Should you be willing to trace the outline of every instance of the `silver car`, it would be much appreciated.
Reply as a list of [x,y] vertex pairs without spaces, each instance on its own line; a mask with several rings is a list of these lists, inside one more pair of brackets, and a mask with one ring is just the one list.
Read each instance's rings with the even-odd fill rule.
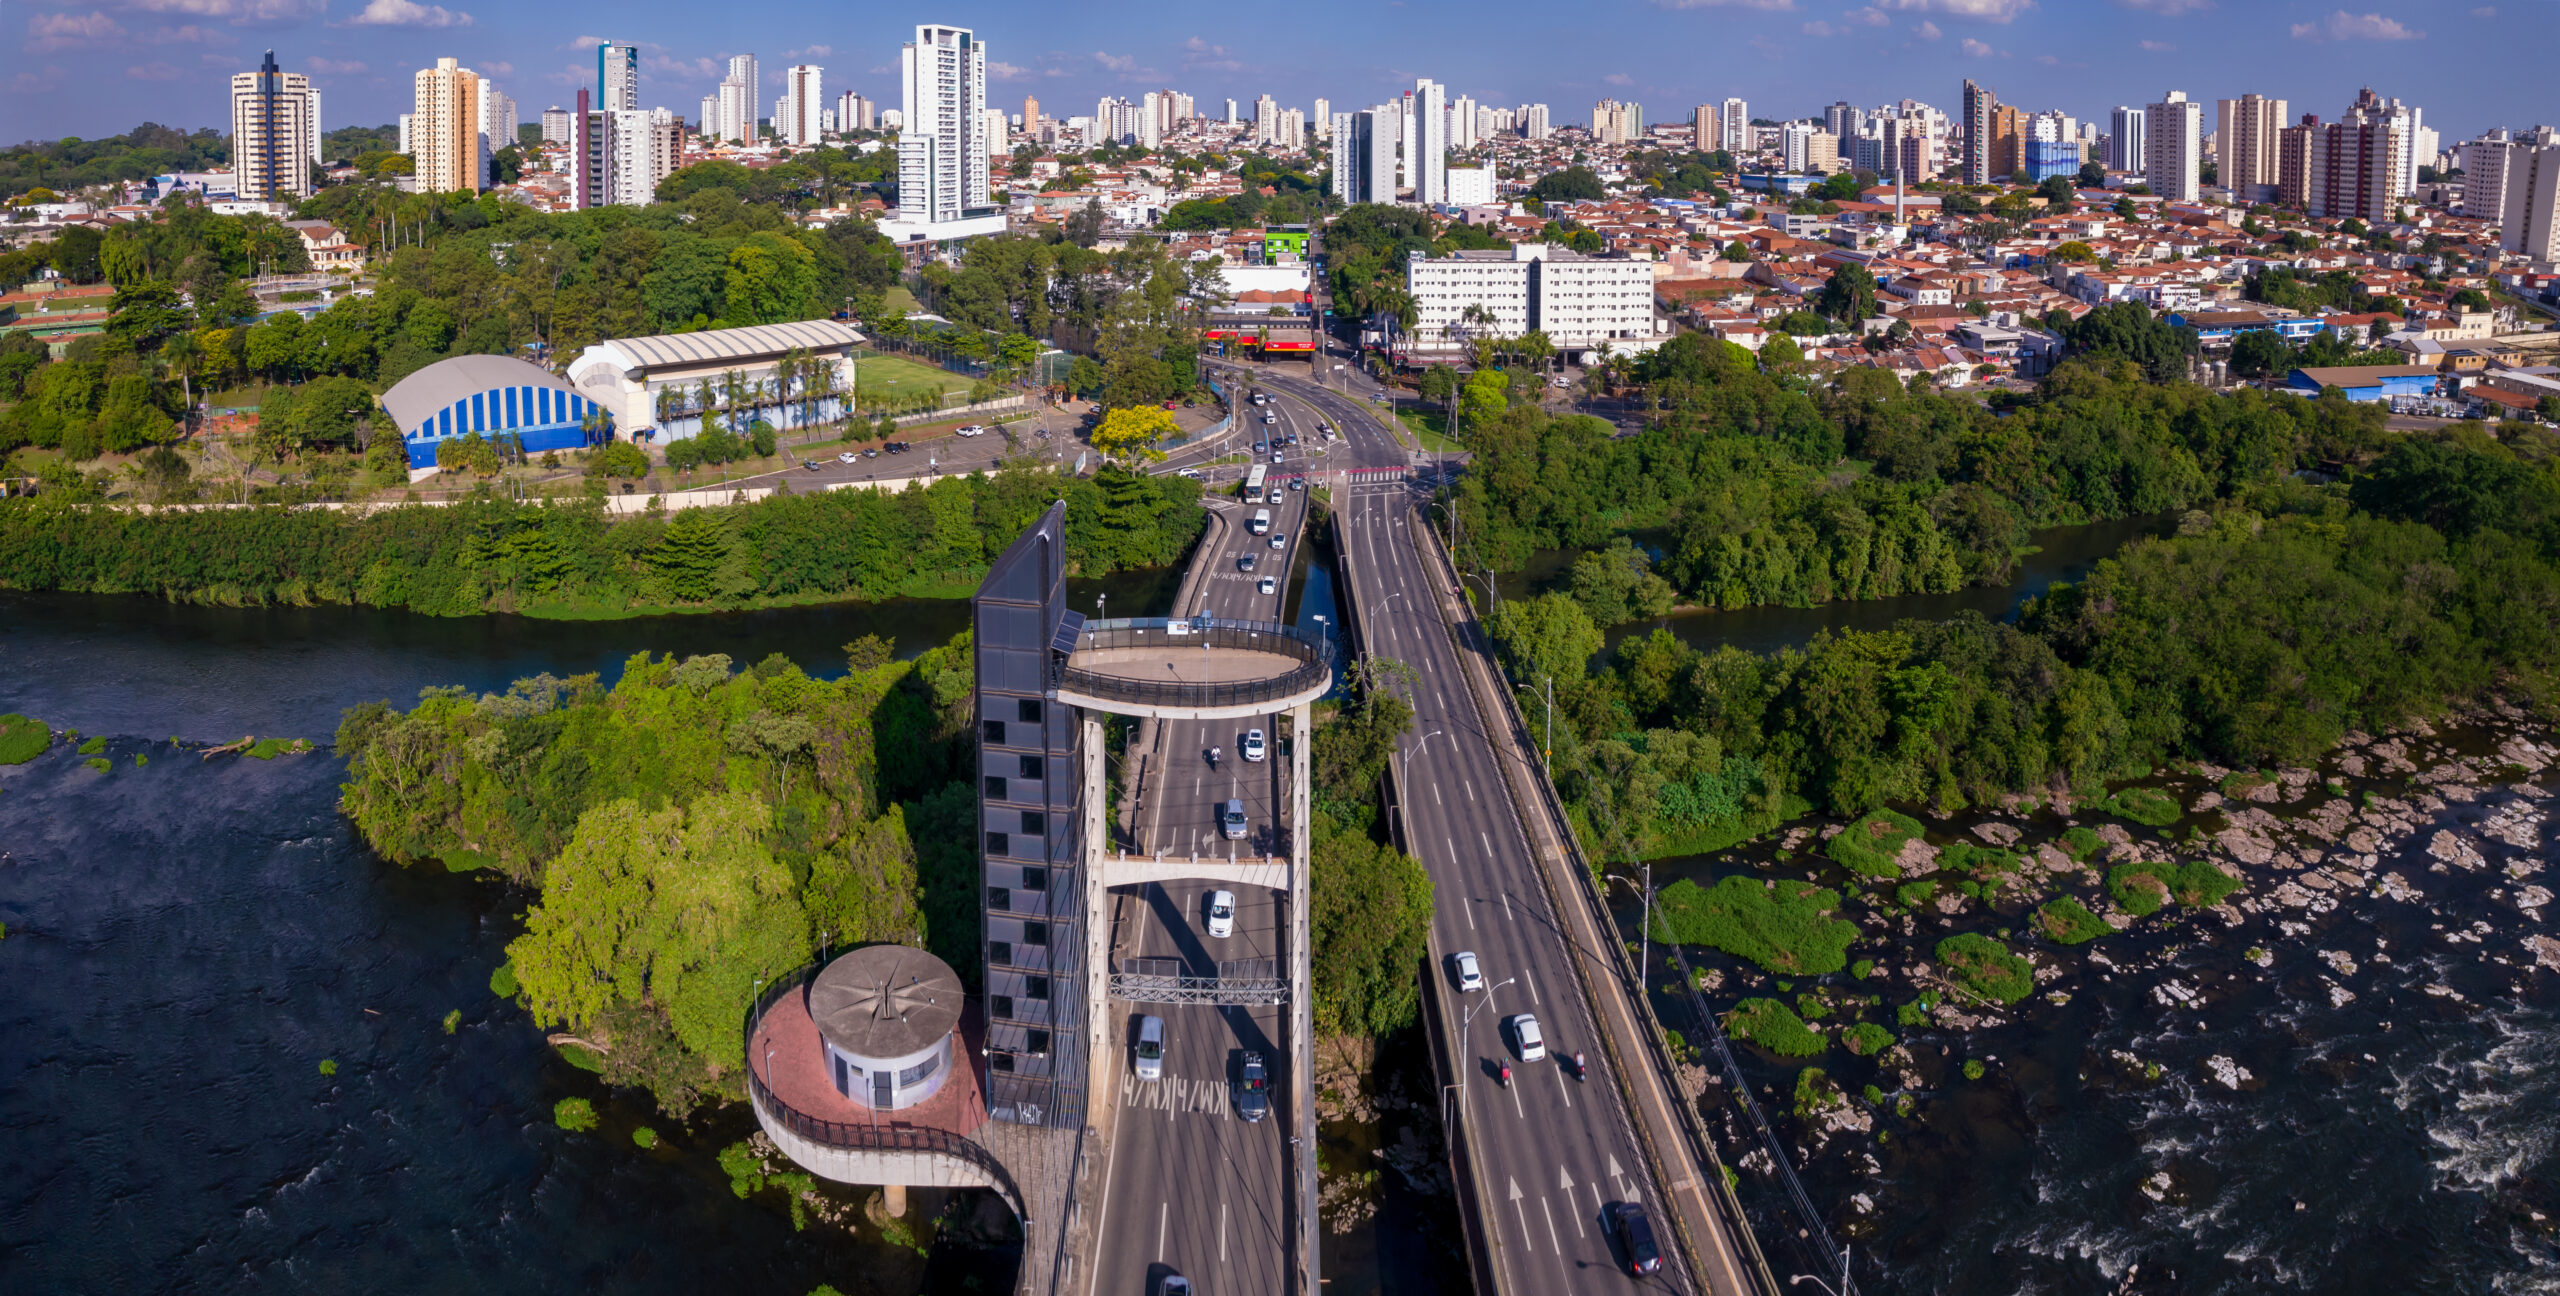
[[1165,1049],[1165,1024],[1161,1018],[1151,1015],[1143,1015],[1139,1020],[1138,1038],[1135,1050],[1135,1074],[1141,1080],[1156,1081],[1162,1078]]

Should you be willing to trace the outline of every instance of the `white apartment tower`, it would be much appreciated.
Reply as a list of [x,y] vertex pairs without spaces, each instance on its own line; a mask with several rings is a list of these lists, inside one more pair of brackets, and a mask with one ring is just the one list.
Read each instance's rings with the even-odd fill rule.
[[1397,131],[1401,114],[1394,107],[1382,105],[1370,109],[1338,114],[1333,119],[1331,154],[1334,192],[1346,203],[1394,203],[1396,195]]
[[2105,164],[2110,169],[2125,172],[2141,171],[2147,166],[2146,121],[2144,110],[2128,106],[2118,106],[2110,113],[2109,138]]
[[794,65],[786,69],[781,113],[774,123],[777,137],[799,148],[820,143],[824,133],[821,119],[823,111],[822,67],[814,65]]
[[2278,133],[2288,125],[2288,101],[2247,94],[2236,99],[2217,100],[2218,183],[2230,189],[2236,199],[2246,202],[2272,199],[2279,182]]
[[258,71],[235,74],[231,79],[231,107],[235,192],[243,199],[271,199],[284,195],[309,196],[311,167],[316,158],[317,100],[306,75],[282,73],[270,49]]
[[598,111],[633,111],[638,109],[639,51],[635,45],[610,41],[598,47]]
[[717,91],[718,136],[736,143],[751,144],[758,140],[757,111],[751,86],[733,76],[722,82]]
[[915,40],[903,47],[901,64],[904,104],[899,141],[899,207],[883,231],[898,241],[951,239],[1003,232],[1005,218],[990,202],[988,157],[981,125],[985,111],[987,54],[970,29],[934,24],[918,25]]
[[1550,137],[1552,130],[1548,105],[1541,103],[1524,105],[1520,110],[1520,127],[1524,138],[1532,140],[1544,140]]
[[1416,201],[1427,208],[1447,202],[1446,182],[1447,126],[1445,87],[1426,78],[1418,80],[1408,99],[1415,130],[1407,141],[1407,173],[1413,178]]
[[757,109],[761,103],[759,62],[754,54],[733,55],[728,61],[727,80],[735,82],[743,88],[744,113],[741,118],[723,123],[731,128],[732,136],[743,143],[755,143],[759,137]]
[[2520,254],[2536,262],[2560,261],[2560,144],[2513,144],[2505,162],[2505,201],[2501,224],[2501,248],[2506,252]]
[[2399,173],[2394,180],[2391,197],[2398,198],[2413,192],[2416,186],[2416,170],[2423,156],[2432,165],[2433,148],[2426,141],[2433,133],[2424,127],[2422,109],[2404,105],[2397,99],[2383,100],[2370,87],[2362,88],[2343,119],[2347,124],[2359,126],[2385,126],[2396,128],[2404,138]]
[[2199,199],[2203,105],[2189,100],[2184,92],[2173,90],[2146,109],[2146,183],[2155,195],[2172,202],[2193,202]]
[[1719,116],[1722,132],[1720,147],[1726,151],[1738,154],[1750,151],[1751,141],[1750,116],[1746,101],[1740,98],[1729,98],[1721,104]]

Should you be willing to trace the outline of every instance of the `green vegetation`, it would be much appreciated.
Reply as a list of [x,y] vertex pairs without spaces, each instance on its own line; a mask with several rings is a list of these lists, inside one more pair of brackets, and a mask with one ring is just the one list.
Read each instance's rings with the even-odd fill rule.
[[1962,1066],[1962,1073],[1967,1080],[1980,1080],[1986,1075],[1987,1069],[1984,1063],[1979,1060],[1967,1060]]
[[1898,1006],[1896,1013],[1897,1024],[1906,1028],[1926,1027],[1931,1024],[1930,1012],[1942,1001],[1937,991],[1924,991],[1914,1001]]
[[1807,993],[1797,995],[1796,1008],[1800,1016],[1808,1022],[1820,1020],[1830,1015],[1830,1007],[1815,994]]
[[309,740],[267,737],[259,739],[242,753],[247,757],[264,761],[285,754],[299,754],[314,750]]
[[89,768],[104,775],[112,770],[112,762],[103,756],[91,757],[84,761]]
[[457,1033],[462,1020],[462,1014],[459,1008],[448,1012],[442,1020],[442,1028],[444,1033],[450,1036]]
[[133,758],[133,764],[135,768],[142,768],[147,766],[149,762],[149,757],[146,753],[136,752]]
[[805,1229],[807,1214],[803,1201],[804,1194],[814,1193],[817,1183],[811,1175],[792,1170],[770,1171],[748,1142],[741,1141],[724,1148],[718,1155],[717,1161],[728,1176],[733,1193],[742,1201],[769,1187],[781,1190],[785,1195],[795,1231]]
[[1850,968],[1850,972],[1853,978],[1863,980],[1872,975],[1875,965],[1873,960],[1861,959],[1853,963]]
[[1721,879],[1709,890],[1683,878],[1658,892],[1655,903],[1657,934],[1684,944],[1710,946],[1779,975],[1817,975],[1840,971],[1846,964],[1846,950],[1858,935],[1854,923],[1834,917],[1842,899],[1837,892],[1797,881],[1765,882],[1738,874]]
[[554,1108],[554,1120],[558,1128],[572,1132],[581,1132],[594,1129],[599,1124],[599,1119],[590,1101],[581,1097],[568,1097],[558,1101]]
[[1938,885],[1937,880],[1925,879],[1902,884],[1895,889],[1895,901],[1905,908],[1916,910],[1926,907],[1932,902]]
[[2256,790],[2273,785],[2277,782],[2273,775],[2263,770],[2239,770],[2226,775],[2218,785],[2221,793],[2228,798],[2235,800],[2245,800]]
[[1893,810],[1880,809],[1845,826],[1825,844],[1824,854],[1856,873],[1877,879],[1890,879],[1902,876],[1898,857],[1905,844],[1922,837],[1924,830],[1914,818]]
[[103,736],[93,736],[82,742],[77,749],[78,753],[84,755],[96,755],[105,751],[107,744],[107,739]]
[[[230,161],[228,132],[205,128],[190,133],[147,122],[126,134],[86,140],[74,137],[0,148],[0,199],[42,190],[64,194],[93,185],[138,180],[173,171],[200,171]],[[19,274],[6,280],[13,285],[30,276]]]
[[2117,816],[2156,828],[2165,828],[2174,824],[2184,811],[2176,799],[2156,789],[2129,787],[2120,790],[2103,802],[2102,807]]
[[1414,971],[1425,959],[1434,899],[1433,881],[1418,861],[1387,844],[1378,790],[1396,743],[1410,724],[1412,711],[1393,681],[1410,681],[1410,670],[1392,659],[1372,658],[1346,669],[1342,701],[1329,705],[1314,733],[1310,762],[1314,808],[1310,857],[1312,898],[1309,919],[1314,946],[1312,1015],[1317,1029],[1328,1033],[1378,1036],[1409,1026],[1419,1018],[1419,993]]
[[2183,865],[2143,860],[2114,867],[2108,874],[2107,887],[2119,906],[2137,916],[2149,916],[2171,901],[2190,908],[2212,907],[2239,888],[2240,883],[2207,860],[2194,860]]
[[515,998],[519,992],[519,986],[511,964],[502,963],[491,972],[488,983],[490,991],[501,999],[510,1000]]
[[2085,861],[2104,844],[2095,831],[2083,826],[2076,825],[2067,829],[2062,835],[2060,842],[2062,848],[2074,861]]
[[363,514],[278,508],[144,514],[35,501],[0,503],[0,583],[16,588],[151,594],[178,600],[230,604],[333,602],[398,607],[439,615],[548,609],[604,616],[674,606],[734,607],[823,598],[875,599],[974,585],[990,558],[1059,497],[1069,502],[1069,570],[1085,576],[1176,561],[1204,526],[1195,481],[1104,471],[1092,478],[1012,468],[992,476],[951,477],[895,495],[861,490],[775,497],[753,503],[611,518],[594,504],[548,506],[489,501],[441,508],[407,507]]
[[1859,1022],[1842,1031],[1842,1041],[1851,1053],[1863,1056],[1872,1056],[1880,1053],[1893,1044],[1895,1038],[1891,1031],[1875,1023]]
[[636,1128],[633,1132],[634,1144],[643,1149],[653,1149],[659,1145],[661,1138],[653,1128],[644,1125]]
[[1959,841],[1944,848],[1940,853],[1938,864],[1941,870],[1970,873],[1983,886],[1995,886],[2002,877],[2015,874],[2021,866],[2021,859],[2013,853]]
[[1935,948],[1935,959],[1961,985],[1979,997],[2003,1004],[2015,1004],[2033,992],[2033,965],[2000,942],[1977,933],[1965,932],[1943,938]]
[[318,1065],[319,1074],[325,1077],[333,1077],[338,1074],[338,1063],[333,1059],[322,1059]]
[[1841,1090],[1820,1066],[1807,1066],[1797,1073],[1794,1091],[1794,1114],[1800,1119],[1808,1118],[1841,1099]]
[[0,765],[19,765],[29,763],[49,749],[52,741],[52,732],[45,722],[17,713],[0,714]]
[[1769,998],[1754,997],[1741,1000],[1724,1018],[1725,1029],[1732,1037],[1755,1043],[1784,1057],[1808,1057],[1820,1054],[1826,1047],[1823,1037],[1809,1028],[1801,1018],[1783,1002]]
[[2112,929],[2074,897],[2060,896],[2046,903],[2038,911],[2037,925],[2049,938],[2061,944],[2076,945],[2110,934]]

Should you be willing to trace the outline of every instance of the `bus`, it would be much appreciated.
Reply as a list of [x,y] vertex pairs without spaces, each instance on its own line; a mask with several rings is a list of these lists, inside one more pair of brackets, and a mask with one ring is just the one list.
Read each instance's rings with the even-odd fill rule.
[[1242,497],[1248,501],[1260,499],[1264,492],[1267,475],[1267,465],[1256,463],[1249,468],[1244,482]]

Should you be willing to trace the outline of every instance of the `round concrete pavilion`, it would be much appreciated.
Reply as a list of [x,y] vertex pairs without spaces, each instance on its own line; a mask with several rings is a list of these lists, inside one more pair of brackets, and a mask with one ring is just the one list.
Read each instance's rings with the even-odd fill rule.
[[833,960],[810,982],[806,1003],[821,1042],[829,1079],[839,1094],[858,1105],[878,1112],[910,1108],[933,1097],[953,1073],[953,1040],[965,1004],[961,980],[948,964],[928,952],[904,946],[881,944],[854,950]]

